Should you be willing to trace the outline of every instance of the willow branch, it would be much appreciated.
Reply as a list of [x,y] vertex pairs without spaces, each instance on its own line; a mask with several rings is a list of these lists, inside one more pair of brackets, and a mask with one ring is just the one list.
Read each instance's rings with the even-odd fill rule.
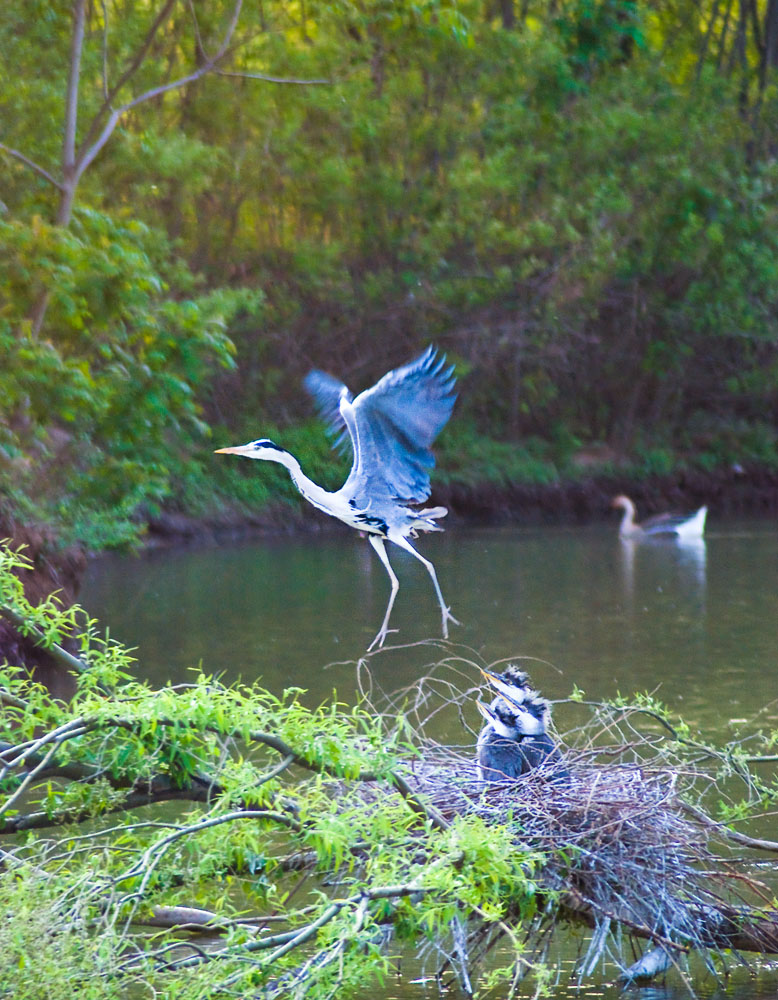
[[[388,780],[397,790],[413,811],[425,817],[438,829],[447,830],[450,825],[434,806],[426,804],[413,792],[405,779],[395,771],[388,772],[385,776],[370,771],[362,771],[353,777],[362,782]],[[306,769],[334,777],[342,777],[336,769],[324,764],[311,761],[299,754],[281,739],[271,734],[253,730],[248,737],[252,740],[268,746],[287,756],[292,756],[295,763]]]
[[39,764],[30,771],[16,789],[0,806],[0,817],[9,810],[24,794],[27,789],[34,781],[40,772],[43,770],[59,747],[59,743],[55,742],[48,750]]
[[9,770],[18,767],[27,768],[31,765],[37,767],[40,762],[38,755],[39,751],[49,743],[54,742],[60,745],[68,739],[85,734],[88,730],[82,718],[75,718],[45,733],[37,739],[31,740],[19,745],[5,744],[0,744],[0,760],[3,764],[0,776],[5,777]]
[[[265,965],[270,966],[290,951],[308,942],[324,926],[340,913],[344,908],[358,906],[370,901],[405,897],[427,892],[423,887],[413,884],[400,884],[367,889],[353,896],[332,902],[315,920],[296,930],[277,935],[268,935],[253,941],[245,942],[238,947],[238,953],[262,951],[277,946],[266,959]],[[168,966],[177,969],[190,967],[201,964],[203,960],[210,961],[235,957],[236,949],[229,946],[218,951],[209,952],[206,956],[191,956]]]
[[[156,778],[149,782],[145,790],[132,791],[121,801],[112,803],[100,811],[100,816],[129,811],[146,806],[169,801],[190,801],[206,803],[210,799],[206,791],[195,787],[179,788],[162,779]],[[53,813],[41,812],[21,814],[5,819],[0,826],[0,836],[31,830],[89,822],[95,820],[95,806],[91,805],[86,807],[69,809]]]
[[244,819],[262,819],[269,820],[299,832],[302,827],[297,821],[285,814],[269,810],[247,810],[234,811],[215,817],[210,817],[175,831],[149,847],[135,866],[130,871],[116,879],[116,885],[142,875],[139,887],[131,893],[128,899],[141,900],[154,871],[169,847],[182,838],[221,825]]
[[50,642],[38,626],[28,621],[20,614],[7,606],[0,606],[0,616],[12,623],[22,636],[27,636],[33,638],[34,642],[46,650],[54,659],[67,668],[80,673],[86,672],[89,668],[85,662],[67,651],[59,644]]
[[148,915],[136,915],[133,919],[133,923],[139,925],[173,929],[201,933],[211,933],[224,932],[238,926],[252,927],[259,918],[237,919],[226,918],[215,912],[199,908],[177,905],[179,906],[155,906]]
[[773,852],[778,852],[778,842],[769,840],[754,838],[733,830],[725,824],[715,820],[708,816],[702,811],[688,803],[682,801],[678,805],[686,812],[705,825],[715,830],[728,840],[738,844],[758,850],[763,850]]
[[29,703],[4,689],[0,689],[0,705],[5,705],[23,710],[29,709]]
[[[426,819],[437,829],[448,830],[450,825],[435,807],[425,803],[415,794],[403,776],[397,772],[391,771],[384,775],[368,771],[360,771],[354,779],[363,782],[385,780],[392,784],[413,811]],[[342,777],[342,773],[335,768],[324,763],[312,761],[296,751],[280,738],[272,734],[259,731],[254,731],[249,734],[250,741],[261,743],[282,754],[284,759],[279,765],[279,773],[293,762],[308,770],[334,777]],[[136,729],[136,724],[127,719],[89,720],[81,718],[72,722],[67,725],[77,729],[69,735],[82,735],[87,732],[111,725],[119,726],[132,730]],[[44,743],[55,737],[51,734],[46,734],[42,739],[20,749],[20,756],[37,751]],[[174,727],[179,724],[172,720],[159,719],[157,725]],[[212,727],[203,727],[208,731],[220,732]],[[235,732],[233,736],[238,739],[242,734]],[[0,750],[0,757],[5,754]]]

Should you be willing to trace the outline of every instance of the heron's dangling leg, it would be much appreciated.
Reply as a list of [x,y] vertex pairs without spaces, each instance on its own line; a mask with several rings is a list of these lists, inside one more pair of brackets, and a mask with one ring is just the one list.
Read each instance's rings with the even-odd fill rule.
[[392,568],[386,551],[384,538],[370,533],[368,540],[386,569],[391,581],[391,591],[389,600],[382,625],[378,633],[368,648],[368,652],[372,651],[376,646],[382,646],[388,633],[388,623],[399,586],[399,582]]
[[419,553],[403,535],[389,539],[393,542],[410,553],[425,566],[432,580],[439,603],[442,614],[442,626],[443,638],[448,638],[448,629],[447,624],[449,621],[457,625],[461,624],[450,612],[450,608],[445,604],[433,564]]

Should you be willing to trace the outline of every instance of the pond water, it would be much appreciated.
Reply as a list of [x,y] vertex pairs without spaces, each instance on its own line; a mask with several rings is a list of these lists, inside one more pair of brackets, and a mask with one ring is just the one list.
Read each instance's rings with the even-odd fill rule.
[[[401,584],[391,623],[399,631],[387,640],[395,645],[369,658],[371,673],[386,691],[409,685],[445,655],[455,652],[466,662],[525,657],[535,685],[550,699],[566,698],[576,685],[594,700],[651,690],[673,711],[714,741],[762,727],[778,728],[778,525],[764,521],[717,522],[711,517],[705,541],[691,546],[660,540],[638,544],[619,541],[615,526],[475,529],[452,524],[446,533],[420,539],[418,549],[434,562],[443,593],[462,626],[452,626],[450,647],[421,641],[440,637],[440,618],[432,586],[423,566],[398,549],[389,553]],[[368,544],[353,533],[334,534],[254,541],[190,550],[166,550],[135,558],[103,559],[92,564],[79,599],[89,612],[110,627],[111,635],[137,649],[138,673],[156,683],[184,680],[193,667],[248,680],[260,679],[273,692],[293,684],[307,689],[306,701],[318,703],[336,691],[341,700],[353,701],[357,690],[356,664],[383,620],[389,580]],[[776,996],[778,975],[768,969],[756,980],[736,981],[725,993],[711,982],[699,995],[754,1000]],[[440,716],[438,739],[460,744],[468,739],[454,713]],[[646,1000],[673,1000],[688,995],[681,983],[641,990]],[[396,991],[389,985],[384,997],[418,998],[437,995],[434,987],[409,986],[406,978]],[[592,986],[576,996],[618,996],[615,987]],[[559,729],[565,729],[564,705],[555,716]],[[567,998],[570,989],[560,985],[554,997]],[[479,679],[474,666],[470,684]]]

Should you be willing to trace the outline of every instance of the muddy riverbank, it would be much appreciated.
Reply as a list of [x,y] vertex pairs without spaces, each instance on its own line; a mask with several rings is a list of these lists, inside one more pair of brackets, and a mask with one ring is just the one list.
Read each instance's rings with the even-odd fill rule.
[[[742,515],[778,516],[778,471],[759,467],[748,469],[739,467],[711,472],[689,471],[674,475],[637,480],[621,475],[599,475],[545,484],[510,483],[464,484],[435,484],[430,503],[449,507],[448,528],[457,522],[475,524],[583,524],[611,520],[615,527],[619,520],[609,504],[616,494],[627,493],[635,502],[642,517],[667,510],[693,510],[707,503],[710,517]],[[145,542],[150,547],[181,544],[207,544],[231,538],[338,530],[348,530],[333,519],[312,511],[302,499],[299,504],[278,504],[253,513],[226,511],[214,517],[195,518],[169,511],[149,522]]]

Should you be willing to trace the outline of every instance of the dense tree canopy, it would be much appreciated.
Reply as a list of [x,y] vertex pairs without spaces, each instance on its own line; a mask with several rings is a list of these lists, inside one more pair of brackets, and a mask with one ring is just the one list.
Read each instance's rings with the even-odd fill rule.
[[448,350],[466,379],[457,418],[442,445],[444,473],[457,477],[456,456],[479,454],[473,475],[546,478],[568,473],[577,448],[597,442],[646,471],[667,471],[674,463],[775,462],[777,253],[775,136],[778,3],[609,0],[317,3],[242,5],[240,0],[38,3],[10,0],[0,13],[2,240],[0,347],[1,471],[21,506],[32,503],[86,531],[108,503],[122,515],[89,541],[117,541],[132,532],[132,518],[174,491],[183,504],[206,503],[213,491],[195,458],[209,427],[229,427],[231,435],[286,426],[305,457],[315,461],[298,380],[312,363],[363,384],[432,339]]

